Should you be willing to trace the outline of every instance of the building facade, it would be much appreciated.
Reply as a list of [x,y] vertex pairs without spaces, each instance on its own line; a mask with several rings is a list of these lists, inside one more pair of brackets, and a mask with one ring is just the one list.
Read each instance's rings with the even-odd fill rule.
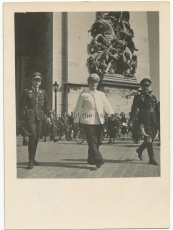
[[[55,108],[54,94],[52,86],[55,81],[59,84],[59,90],[57,94],[57,112],[60,113],[65,111],[69,113],[74,110],[78,97],[79,93],[87,88],[87,80],[88,74],[87,61],[88,55],[87,50],[87,46],[91,41],[91,34],[87,32],[98,16],[97,12],[61,12],[56,12],[52,13],[15,13],[15,70],[16,92],[16,112],[17,116],[20,105],[20,98],[23,90],[29,86],[31,77],[34,72],[41,72],[43,76],[42,87],[47,93],[53,109]],[[151,42],[155,39],[155,36],[159,37],[158,28],[155,35],[151,35],[152,27],[156,25],[150,22],[154,18],[150,16],[152,12],[130,12],[130,24],[134,31],[135,36],[133,39],[138,50],[136,53],[138,58],[138,64],[135,78],[131,79],[118,75],[110,76],[109,74],[105,74],[99,86],[99,90],[104,91],[112,105],[114,112],[123,112],[127,113],[130,111],[134,95],[136,94],[139,86],[139,82],[143,77],[152,78],[151,73],[153,72],[152,63],[159,69],[159,59],[153,57]],[[155,76],[155,87],[159,90],[159,76]],[[155,50],[159,50],[158,45]],[[155,23],[158,25],[158,19]],[[159,70],[157,74],[159,75]]]

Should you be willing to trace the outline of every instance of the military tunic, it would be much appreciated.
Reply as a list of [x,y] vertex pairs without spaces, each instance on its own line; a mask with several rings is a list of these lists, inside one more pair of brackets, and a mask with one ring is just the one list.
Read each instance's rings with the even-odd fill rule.
[[135,116],[137,109],[139,110],[139,124],[143,124],[144,125],[145,133],[149,135],[152,139],[152,142],[154,138],[155,138],[159,124],[159,117],[160,115],[158,106],[156,98],[154,95],[151,95],[147,93],[143,93],[143,91],[140,95],[136,95],[134,98],[133,104],[132,106],[130,120],[133,120]]
[[31,135],[36,134],[37,131],[41,132],[40,131],[42,130],[36,130],[36,126],[35,122],[38,121],[42,123],[44,119],[44,112],[46,115],[49,111],[49,103],[47,95],[45,91],[39,88],[37,93],[33,87],[32,88],[24,90],[23,95],[21,101],[21,105],[20,114],[19,116],[21,120],[25,120],[25,129],[26,135],[30,136]]
[[34,160],[35,160],[37,146],[38,142],[41,132],[42,125],[44,118],[45,118],[44,113],[48,113],[50,109],[49,108],[49,103],[47,95],[45,91],[40,89],[36,89],[32,88],[24,90],[23,95],[21,101],[21,106],[20,113],[19,115],[20,119],[25,121],[25,134],[30,137],[29,138],[28,146],[29,160],[33,161]]

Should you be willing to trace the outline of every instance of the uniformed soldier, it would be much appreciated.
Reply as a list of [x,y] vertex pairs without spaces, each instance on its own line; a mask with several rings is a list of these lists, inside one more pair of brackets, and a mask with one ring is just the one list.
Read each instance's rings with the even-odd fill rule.
[[48,115],[49,109],[49,103],[47,95],[45,91],[38,88],[41,84],[42,79],[42,75],[38,72],[37,72],[33,74],[32,81],[32,87],[24,90],[21,100],[20,119],[25,121],[25,133],[29,138],[28,146],[29,160],[28,169],[32,169],[34,165],[37,166],[38,164],[35,159],[37,146],[39,138],[40,137],[42,124],[45,117],[44,113]]
[[104,124],[104,116],[106,111],[109,114],[113,114],[113,111],[111,106],[108,100],[103,92],[99,91],[97,91],[98,83],[100,79],[98,75],[96,74],[91,74],[88,78],[88,83],[89,89],[80,93],[74,113],[74,123],[76,127],[78,126],[80,121],[80,123],[85,133],[85,135],[88,145],[88,164],[94,165],[98,168],[100,168],[103,163],[104,165],[104,161],[101,154],[99,150],[101,131],[101,125]]
[[133,105],[132,106],[130,119],[132,122],[134,118],[136,113],[137,109],[139,109],[139,122],[142,134],[144,135],[144,141],[142,144],[136,151],[140,160],[143,160],[142,155],[143,151],[146,147],[148,152],[149,158],[149,164],[155,165],[159,165],[158,164],[155,160],[154,155],[153,148],[152,144],[156,136],[158,131],[159,119],[160,114],[159,111],[157,101],[155,96],[150,94],[149,92],[149,88],[151,84],[151,80],[146,78],[144,78],[140,83],[142,90],[141,94],[134,97]]

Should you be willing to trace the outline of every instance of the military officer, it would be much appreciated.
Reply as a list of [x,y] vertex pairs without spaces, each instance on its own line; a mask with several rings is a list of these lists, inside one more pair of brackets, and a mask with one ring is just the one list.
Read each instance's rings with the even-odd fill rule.
[[151,80],[147,78],[144,78],[140,83],[142,90],[141,94],[139,94],[134,97],[133,104],[131,110],[130,122],[134,119],[137,109],[139,110],[139,122],[142,134],[144,135],[144,141],[141,145],[136,151],[140,160],[143,160],[142,155],[143,151],[146,147],[148,152],[149,158],[149,164],[155,165],[159,165],[158,164],[155,160],[154,155],[153,148],[152,144],[156,136],[158,131],[159,119],[160,115],[156,98],[155,96],[150,94],[149,92],[149,88],[151,85]]
[[74,124],[78,124],[80,122],[84,130],[89,149],[88,150],[88,164],[95,165],[99,169],[104,162],[104,161],[100,152],[99,153],[99,148],[101,133],[102,124],[104,124],[104,120],[105,112],[109,114],[113,114],[113,111],[111,106],[104,93],[100,91],[97,91],[97,89],[98,83],[100,79],[98,75],[96,74],[92,74],[88,77],[88,81],[89,89],[80,93],[74,114]]
[[40,137],[42,124],[45,117],[44,113],[45,114],[48,114],[49,110],[50,110],[49,105],[49,103],[47,95],[45,91],[41,89],[39,89],[40,84],[41,86],[42,77],[41,73],[37,72],[33,74],[32,81],[32,87],[24,90],[23,95],[21,99],[21,103],[20,116],[19,114],[20,120],[25,120],[25,133],[29,138],[28,146],[29,160],[28,169],[32,169],[35,164],[35,166],[40,165],[36,161],[35,159],[37,146],[39,138]]

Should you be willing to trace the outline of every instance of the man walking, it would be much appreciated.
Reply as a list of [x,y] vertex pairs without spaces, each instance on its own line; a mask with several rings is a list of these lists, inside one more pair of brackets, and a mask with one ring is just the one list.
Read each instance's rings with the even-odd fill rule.
[[20,119],[25,121],[25,134],[30,137],[29,138],[28,146],[29,160],[28,168],[31,169],[35,166],[40,165],[36,161],[35,159],[37,146],[38,142],[41,132],[42,124],[45,117],[44,113],[48,115],[49,109],[49,103],[47,95],[45,91],[38,88],[41,84],[42,79],[42,75],[38,72],[37,72],[33,74],[32,81],[32,87],[24,90],[23,95],[21,100]]
[[140,83],[142,90],[141,94],[135,95],[131,111],[130,121],[133,121],[134,118],[136,113],[137,109],[139,109],[139,122],[142,134],[144,135],[144,141],[141,145],[136,151],[140,160],[143,160],[142,155],[142,153],[146,147],[148,152],[149,158],[149,164],[155,165],[159,164],[155,161],[153,148],[152,144],[157,134],[159,122],[159,117],[160,115],[156,98],[155,96],[150,94],[149,92],[149,88],[151,85],[151,80],[146,78],[144,78]]
[[62,117],[62,120],[63,126],[65,133],[65,137],[67,141],[71,140],[69,138],[69,118],[67,113],[65,111]]
[[[71,140],[75,138],[76,136],[74,125],[74,119],[73,112],[71,112],[71,115],[69,117],[69,139]],[[72,130],[73,132],[73,138],[72,135]]]
[[95,165],[98,169],[103,163],[104,165],[104,161],[100,152],[99,153],[99,148],[101,133],[102,124],[104,124],[104,115],[105,117],[104,111],[105,111],[109,114],[113,114],[113,111],[111,106],[104,93],[100,91],[97,91],[98,83],[100,79],[98,75],[96,74],[92,74],[88,77],[88,81],[89,89],[80,93],[74,114],[74,123],[79,123],[79,120],[83,128],[85,133],[86,138],[88,145],[88,164]]

